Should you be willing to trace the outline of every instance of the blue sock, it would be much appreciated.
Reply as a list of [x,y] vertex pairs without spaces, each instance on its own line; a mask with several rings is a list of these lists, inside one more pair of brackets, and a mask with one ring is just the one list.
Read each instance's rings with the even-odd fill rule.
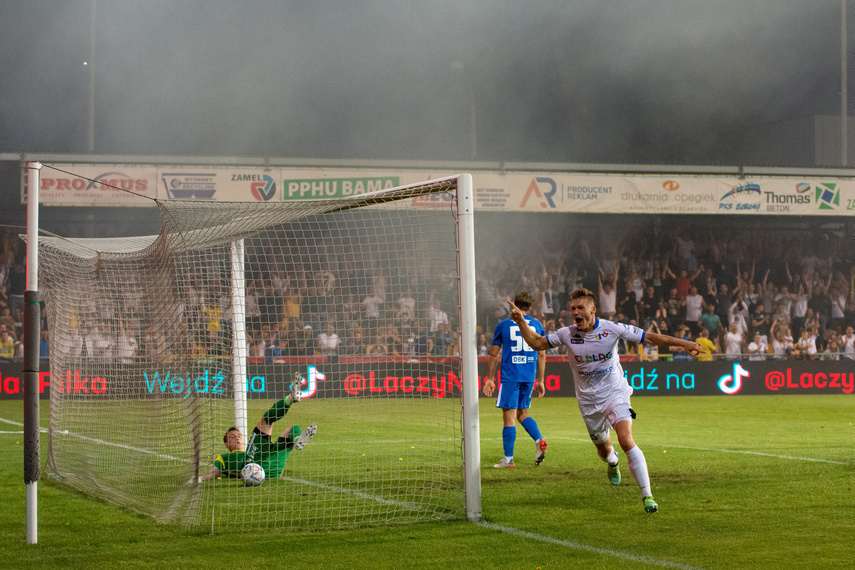
[[525,429],[530,436],[536,441],[542,437],[536,422],[533,418],[529,416],[520,423]]
[[502,434],[504,453],[506,457],[513,457],[514,449],[514,445],[516,437],[516,426],[507,426],[503,428]]

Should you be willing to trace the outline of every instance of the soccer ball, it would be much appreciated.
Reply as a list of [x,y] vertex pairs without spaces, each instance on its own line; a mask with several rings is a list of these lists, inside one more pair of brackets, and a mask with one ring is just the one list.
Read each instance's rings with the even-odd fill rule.
[[262,484],[265,478],[265,471],[258,463],[250,463],[245,465],[241,471],[241,477],[246,487],[251,487],[258,486]]

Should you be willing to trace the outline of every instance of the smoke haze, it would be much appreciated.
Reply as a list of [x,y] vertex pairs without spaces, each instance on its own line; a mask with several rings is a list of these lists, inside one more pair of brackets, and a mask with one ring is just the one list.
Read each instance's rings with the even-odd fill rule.
[[[751,129],[801,117],[840,113],[840,3],[835,0],[743,0],[475,1],[427,0],[416,3],[377,0],[309,2],[272,0],[232,1],[100,0],[95,9],[95,153],[440,160],[469,160],[473,154],[470,118],[475,115],[475,157],[480,160],[582,162],[744,163],[746,133]],[[86,151],[91,0],[0,1],[0,152],[82,152]]]

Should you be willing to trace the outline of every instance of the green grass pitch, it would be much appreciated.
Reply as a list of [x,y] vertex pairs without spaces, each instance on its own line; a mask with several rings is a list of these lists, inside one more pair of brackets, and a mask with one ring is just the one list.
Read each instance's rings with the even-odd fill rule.
[[[228,565],[246,568],[532,568],[836,568],[852,566],[855,547],[855,399],[845,396],[636,397],[634,437],[646,456],[660,513],[648,516],[643,510],[637,488],[623,461],[623,483],[613,488],[586,434],[574,399],[535,399],[531,410],[549,444],[546,461],[538,468],[533,466],[534,444],[519,427],[514,470],[496,470],[491,467],[502,455],[500,412],[486,398],[481,400],[483,523],[461,521],[373,526],[347,530],[228,532],[213,534],[166,525],[63,488],[45,477],[39,485],[39,544],[26,545],[24,468],[21,401],[0,401],[0,432],[0,453],[0,486],[4,498],[0,521],[0,552],[5,568],[93,568],[106,566],[196,568]],[[47,402],[42,402],[42,426],[47,425]],[[48,437],[42,434],[43,459]]]

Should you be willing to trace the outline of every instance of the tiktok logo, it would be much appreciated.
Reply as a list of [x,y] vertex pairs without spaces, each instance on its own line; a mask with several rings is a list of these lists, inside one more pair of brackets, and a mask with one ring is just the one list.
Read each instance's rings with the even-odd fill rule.
[[734,363],[733,371],[733,375],[725,375],[720,378],[718,382],[719,389],[726,394],[731,395],[739,392],[742,386],[742,378],[750,378],[750,373],[742,367],[740,363]]
[[317,369],[313,364],[308,367],[308,375],[307,384],[302,391],[302,398],[310,398],[316,394],[319,380],[325,380],[325,375]]

